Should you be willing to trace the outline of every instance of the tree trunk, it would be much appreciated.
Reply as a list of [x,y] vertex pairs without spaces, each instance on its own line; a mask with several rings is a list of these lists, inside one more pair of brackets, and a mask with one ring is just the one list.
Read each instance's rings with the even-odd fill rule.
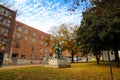
[[86,60],[88,63],[88,56],[86,54]]
[[114,50],[115,54],[115,61],[119,61],[119,59],[118,50],[116,49]]
[[98,53],[96,53],[96,59],[98,66],[100,62],[100,59]]
[[74,57],[73,50],[71,54],[72,58],[72,61],[70,62],[74,63]]
[[78,55],[76,58],[77,58],[77,63],[79,60],[78,59]]

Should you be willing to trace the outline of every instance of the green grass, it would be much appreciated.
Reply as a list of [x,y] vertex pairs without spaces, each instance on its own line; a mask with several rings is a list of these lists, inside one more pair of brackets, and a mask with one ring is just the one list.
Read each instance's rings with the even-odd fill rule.
[[[102,63],[99,65],[98,65],[94,62],[90,62],[88,63],[75,63],[71,64],[71,67],[69,68],[51,68],[41,67],[43,66],[39,67],[38,66],[36,67],[26,67],[22,68],[10,69],[0,69],[0,80],[111,80],[110,72],[109,68],[109,64],[107,63]],[[113,72],[115,80],[120,80],[120,68],[116,67],[113,63]]]

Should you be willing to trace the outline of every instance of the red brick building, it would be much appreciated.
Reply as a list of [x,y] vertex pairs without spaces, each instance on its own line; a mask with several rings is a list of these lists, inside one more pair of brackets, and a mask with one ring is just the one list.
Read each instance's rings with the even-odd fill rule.
[[9,59],[10,58],[11,44],[12,46],[13,33],[15,26],[14,27],[15,23],[16,12],[11,10],[6,7],[2,5],[0,5],[0,64],[2,65],[5,59]]
[[44,61],[48,59],[50,51],[50,49],[48,45],[48,41],[50,38],[50,34],[48,34],[39,30],[33,28],[27,25],[17,21],[15,21],[16,13],[17,12],[13,11],[2,5],[0,5],[0,67],[3,63],[4,65],[9,64],[24,64],[39,63]]
[[43,59],[46,58],[46,60],[50,52],[50,49],[48,45],[48,41],[50,38],[50,34],[48,34],[39,30],[33,28],[27,25],[20,22],[16,21],[16,25],[14,33],[13,37],[14,36],[12,48],[12,49],[11,53],[12,51],[11,57],[15,65],[16,64],[21,64],[38,63],[43,62]]

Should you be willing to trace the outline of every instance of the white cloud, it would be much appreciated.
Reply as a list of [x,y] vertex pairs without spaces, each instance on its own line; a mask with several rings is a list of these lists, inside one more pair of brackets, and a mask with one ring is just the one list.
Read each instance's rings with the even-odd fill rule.
[[[68,12],[67,10],[67,6],[66,4],[60,5],[60,2],[58,2],[54,3],[54,5],[51,1],[50,3],[51,0],[8,0],[10,3],[10,1],[12,2],[13,1],[14,3],[14,8],[18,10],[18,14],[20,15],[17,16],[17,20],[22,22],[28,25],[30,25],[30,26],[43,31],[46,32],[48,32],[51,27],[53,26],[57,26],[64,23],[72,23],[79,24],[81,19],[80,20],[81,16],[80,18],[81,12],[81,10],[77,10],[74,12]],[[62,0],[58,0],[56,1],[61,1]],[[55,2],[55,0],[53,0],[54,2]],[[44,1],[44,6],[43,4]]]

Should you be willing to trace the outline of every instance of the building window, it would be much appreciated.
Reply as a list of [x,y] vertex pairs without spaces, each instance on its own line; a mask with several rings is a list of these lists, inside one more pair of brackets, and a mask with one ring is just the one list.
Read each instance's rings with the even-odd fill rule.
[[6,44],[8,41],[8,39],[3,38],[1,39],[0,40],[3,44]]
[[48,49],[45,49],[45,52],[48,53]]
[[26,59],[26,55],[21,55],[21,59]]
[[12,18],[12,12],[9,11],[9,17]]
[[9,16],[9,11],[7,10],[5,10],[5,16]]
[[43,53],[42,55],[43,50],[44,49],[40,48],[40,60],[43,60]]
[[0,22],[1,24],[3,20],[1,16],[0,18]]
[[22,31],[22,27],[20,25],[18,28],[18,31],[22,32],[20,31]]
[[0,7],[0,14],[4,14],[4,8]]
[[21,34],[19,33],[17,33],[17,39],[21,39]]
[[25,33],[28,33],[28,29],[25,29]]
[[5,25],[9,27],[10,26],[10,22],[12,21],[5,19],[3,21],[3,25]]
[[12,17],[12,13],[10,11],[6,10],[5,11],[5,16],[9,16],[11,18]]
[[32,46],[32,51],[34,51],[34,46]]
[[40,41],[40,44],[43,45],[43,41]]
[[36,39],[34,37],[32,40],[33,44],[34,43]]
[[43,39],[43,34],[41,34],[40,37],[40,39]]
[[33,36],[36,36],[36,32],[33,32]]
[[27,41],[28,39],[27,35],[26,37],[25,35],[24,40]]
[[42,47],[41,49],[40,47],[40,53],[44,52],[43,51]]
[[7,29],[1,28],[0,34],[8,33],[10,31]]
[[17,43],[15,44],[15,48],[19,48],[19,45],[21,44]]
[[34,59],[34,46],[32,46],[32,50],[31,59],[35,60]]
[[45,46],[48,46],[48,42],[47,43],[46,41]]
[[43,59],[43,55],[44,54],[40,53],[40,58],[41,62]]

